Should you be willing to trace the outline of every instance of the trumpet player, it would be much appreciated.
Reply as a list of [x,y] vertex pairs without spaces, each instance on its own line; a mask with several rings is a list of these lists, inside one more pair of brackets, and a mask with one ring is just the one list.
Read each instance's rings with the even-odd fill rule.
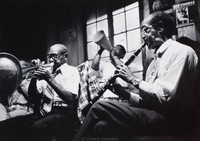
[[[64,135],[68,140],[72,135],[75,127],[74,123],[76,118],[74,109],[67,107],[73,103],[78,93],[79,83],[80,77],[79,79],[79,74],[78,70],[74,67],[67,64],[67,58],[68,56],[67,49],[64,45],[56,44],[51,47],[48,55],[49,63],[54,63],[51,72],[42,67],[35,71],[32,75],[37,79],[42,81],[37,82],[37,86],[39,93],[42,93],[52,101],[49,103],[53,105],[49,110],[45,109],[45,105],[44,104],[40,111],[43,115],[44,114],[48,113],[40,120],[33,123],[32,128],[36,133],[33,135],[36,137],[35,140],[44,140],[42,141],[48,140],[52,137],[51,135],[57,136],[61,133],[61,139]],[[43,136],[42,138],[41,133],[44,133]],[[34,135],[39,135],[37,136]]]
[[23,116],[11,119],[4,122],[0,124],[1,137],[3,137],[3,140],[19,140],[48,141],[56,137],[57,138],[63,140],[67,140],[71,138],[75,130],[76,111],[70,106],[74,101],[78,93],[79,84],[80,78],[78,70],[74,67],[67,64],[67,60],[68,54],[66,46],[60,44],[56,44],[51,46],[48,54],[49,63],[53,63],[52,69],[47,69],[43,66],[39,68],[33,72],[33,77],[30,83],[29,90],[30,95],[37,101],[34,108],[34,114],[27,116]]
[[175,31],[175,27],[174,23],[169,15],[160,11],[158,11],[151,14],[145,19],[143,21],[141,25],[142,36],[149,49],[155,49],[154,55],[154,59],[148,67],[145,80],[139,79],[132,74],[127,66],[123,64],[118,66],[116,75],[139,88],[139,94],[124,91],[119,85],[116,90],[117,94],[128,99],[130,103],[126,103],[114,101],[98,101],[92,106],[85,119],[81,127],[75,136],[74,141],[77,141],[83,139],[88,139],[92,137],[108,139],[123,140],[128,140],[132,137],[141,136],[172,134],[177,131],[179,132],[186,131],[191,124],[195,121],[194,102],[195,98],[191,95],[195,93],[194,85],[197,77],[197,70],[196,70],[198,58],[194,50],[188,46],[184,45],[173,40],[172,36]]

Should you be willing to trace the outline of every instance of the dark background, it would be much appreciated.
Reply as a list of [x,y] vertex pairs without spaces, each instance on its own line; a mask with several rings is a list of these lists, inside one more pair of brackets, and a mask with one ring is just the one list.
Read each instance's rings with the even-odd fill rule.
[[[134,2],[136,0],[0,0],[0,52],[4,51],[10,53],[14,55],[19,59],[29,60],[33,59],[38,58],[42,60],[46,60],[47,53],[50,46],[56,43],[61,43],[66,45],[69,51],[68,63],[72,65],[76,66],[87,60],[86,32],[85,25],[86,16],[88,7],[93,7],[95,4],[100,6],[111,5],[115,4],[116,8],[121,7],[122,3]],[[192,26],[190,25],[179,28],[178,34],[190,37],[194,40],[200,41],[200,25],[200,15],[199,17],[200,10],[199,6],[200,0],[195,0],[196,5],[195,12],[192,12],[195,17],[195,24]],[[140,3],[141,20],[147,16],[148,14],[152,12],[152,4],[155,0],[141,0]],[[175,4],[187,1],[188,0],[169,0],[168,2],[170,7]]]
[[47,28],[49,23],[56,25],[64,25],[66,26],[71,24],[70,2],[66,1],[30,1],[32,0],[25,1],[21,0],[13,1],[1,1],[0,13],[1,27],[1,45],[0,50],[11,53],[15,55],[20,59],[29,59],[38,58],[45,59],[44,55],[47,51]]

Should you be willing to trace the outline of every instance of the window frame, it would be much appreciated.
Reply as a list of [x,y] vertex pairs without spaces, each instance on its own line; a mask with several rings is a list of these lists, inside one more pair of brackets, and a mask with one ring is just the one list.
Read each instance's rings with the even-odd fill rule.
[[[123,33],[125,33],[126,43],[125,47],[126,49],[126,53],[128,53],[130,54],[136,50],[137,49],[131,50],[129,50],[128,47],[128,39],[127,35],[130,31],[139,30],[140,36],[139,34],[140,43],[141,45],[142,41],[140,29],[140,25],[142,17],[141,7],[141,2],[139,0],[135,1],[137,0],[133,1],[130,1],[132,2],[126,3],[124,0],[124,3],[121,3],[121,7],[123,7],[124,9],[124,11],[122,13],[126,16],[127,11],[134,10],[132,9],[138,8],[139,26],[136,28],[128,30],[127,27],[127,23],[126,25],[127,19],[125,19],[125,31]],[[114,30],[113,15],[113,4],[111,3],[103,5],[106,7],[107,19],[106,17],[108,24],[108,32],[107,37],[112,45],[116,45],[114,41],[114,37],[117,35],[122,34],[122,33],[114,34]],[[89,54],[88,45],[90,42],[92,45],[92,41],[88,41],[87,36],[87,34],[86,35],[86,46],[87,60],[91,60],[94,58],[92,57],[89,58]],[[133,8],[127,9],[124,8],[127,6],[134,3],[137,2],[138,4],[139,5]],[[108,58],[109,54],[107,53],[104,54],[105,50],[102,55],[102,59]],[[87,17],[86,20],[86,34],[88,25],[91,25],[91,23],[89,24],[87,24]],[[96,21],[92,23],[96,23],[97,26],[97,21],[98,22],[103,20],[101,18],[101,20],[94,20]],[[96,49],[96,54],[99,49],[99,47],[100,46],[96,45],[97,46]],[[95,18],[97,19],[97,12],[95,12]],[[96,28],[96,33],[97,31],[97,27]],[[140,46],[136,47],[139,48],[139,47]],[[95,53],[93,54],[94,56],[95,54]]]

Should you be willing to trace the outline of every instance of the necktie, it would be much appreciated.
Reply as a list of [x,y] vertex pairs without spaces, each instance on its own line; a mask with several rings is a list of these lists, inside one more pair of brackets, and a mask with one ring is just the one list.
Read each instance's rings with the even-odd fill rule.
[[50,75],[54,78],[60,73],[62,72],[60,71],[62,70],[58,69],[52,74]]
[[[47,83],[46,90],[46,96],[44,93],[41,101],[41,105],[40,112],[43,116],[44,115],[50,112],[51,111],[54,100],[54,94],[55,92],[52,87],[48,84]],[[62,70],[58,69],[52,74],[50,75],[54,78],[60,73],[62,72],[60,71]],[[47,94],[49,97],[46,97]]]
[[[47,83],[45,90],[45,91],[41,92],[43,93],[38,93],[36,86],[36,79],[32,79],[30,83],[29,90],[28,89],[29,94],[32,98],[32,103],[34,103],[34,111],[37,112],[42,113],[40,114],[44,115],[51,111],[54,95],[53,88]],[[52,73],[52,77],[54,77],[54,78],[60,73],[62,72],[59,70],[57,71],[53,74]],[[48,98],[47,96],[48,94]]]

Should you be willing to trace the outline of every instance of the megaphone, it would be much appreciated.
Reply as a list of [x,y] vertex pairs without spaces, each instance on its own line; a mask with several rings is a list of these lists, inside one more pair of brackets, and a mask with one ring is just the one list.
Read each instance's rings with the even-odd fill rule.
[[110,52],[112,50],[112,46],[110,42],[108,40],[103,30],[98,31],[94,36],[93,41],[94,42],[102,47]]

